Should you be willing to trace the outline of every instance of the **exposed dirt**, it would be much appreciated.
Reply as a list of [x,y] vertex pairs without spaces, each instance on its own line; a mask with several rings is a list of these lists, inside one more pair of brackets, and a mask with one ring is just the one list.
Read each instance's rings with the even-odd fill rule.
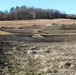
[[[8,21],[2,22],[1,20],[0,25],[1,26],[0,28],[1,32],[0,30],[0,75],[76,75],[76,24],[75,20],[71,20],[65,19],[67,20],[62,19],[58,19],[58,20],[35,20],[25,21]],[[9,34],[11,35],[6,35]],[[12,25],[14,26],[11,26]]]
[[24,41],[26,42],[14,41],[3,41],[5,42],[0,42],[0,50],[1,48],[0,55],[0,74],[3,75],[12,75],[10,74],[15,75],[75,75],[76,73],[76,53],[75,49],[76,47],[76,43],[75,41],[67,42],[28,42]]

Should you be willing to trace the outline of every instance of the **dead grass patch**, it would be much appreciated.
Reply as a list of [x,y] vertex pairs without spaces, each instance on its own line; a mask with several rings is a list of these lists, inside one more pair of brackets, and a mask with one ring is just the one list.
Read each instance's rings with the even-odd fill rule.
[[11,35],[11,33],[3,31],[0,30],[0,35]]
[[22,26],[35,25],[45,25],[54,23],[55,24],[66,24],[66,25],[70,24],[74,24],[75,25],[76,24],[76,20],[68,19],[51,19],[53,20],[47,19],[38,19],[36,20],[28,20],[14,21],[0,21],[0,27],[4,27],[2,26],[9,27],[17,27]]

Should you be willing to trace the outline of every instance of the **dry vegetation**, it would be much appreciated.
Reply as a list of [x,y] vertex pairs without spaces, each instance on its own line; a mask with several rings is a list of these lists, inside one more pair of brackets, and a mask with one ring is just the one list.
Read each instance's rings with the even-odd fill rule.
[[0,35],[11,35],[11,33],[9,32],[4,31],[0,31]]
[[16,27],[20,26],[33,25],[43,25],[55,23],[56,24],[68,24],[66,25],[76,23],[76,20],[66,19],[56,19],[50,20],[42,19],[40,20],[28,20],[16,21],[0,21],[0,27],[4,27],[2,26],[7,27]]
[[[0,55],[0,75],[76,75],[76,22],[75,20],[65,19],[55,19],[51,20],[35,20],[17,21],[0,21]],[[9,34],[11,35],[6,35]]]

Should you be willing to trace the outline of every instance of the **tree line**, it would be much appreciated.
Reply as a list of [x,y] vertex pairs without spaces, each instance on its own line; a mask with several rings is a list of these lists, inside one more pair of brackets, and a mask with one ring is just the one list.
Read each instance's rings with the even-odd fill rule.
[[14,7],[11,7],[11,8],[9,12],[7,11],[4,12],[0,11],[0,20],[24,20],[37,19],[51,19],[64,18],[76,19],[76,15],[72,14],[71,15],[63,13],[57,10],[49,9],[36,8],[23,6],[20,7],[18,6]]

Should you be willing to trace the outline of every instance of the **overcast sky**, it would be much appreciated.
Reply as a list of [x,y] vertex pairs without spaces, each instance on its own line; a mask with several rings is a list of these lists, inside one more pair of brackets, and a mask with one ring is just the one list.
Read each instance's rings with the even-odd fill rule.
[[35,7],[38,8],[36,7],[40,8],[49,9],[47,8],[52,9],[56,9],[62,12],[65,12],[69,14],[76,14],[76,0],[0,0],[0,10],[3,11],[8,10],[12,7],[20,6],[25,5],[29,7]]

